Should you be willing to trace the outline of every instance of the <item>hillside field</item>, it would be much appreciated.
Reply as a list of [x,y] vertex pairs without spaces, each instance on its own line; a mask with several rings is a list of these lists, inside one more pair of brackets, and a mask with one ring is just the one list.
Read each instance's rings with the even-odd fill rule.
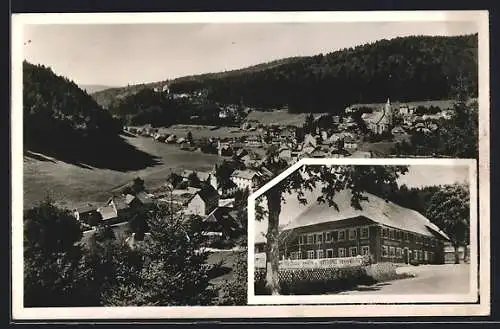
[[[265,125],[280,125],[300,127],[305,123],[308,113],[290,113],[285,110],[277,110],[275,111],[254,111],[250,112],[245,121],[251,121],[258,122]],[[328,113],[313,113],[314,119],[318,118]]]
[[238,138],[244,136],[256,135],[260,134],[256,131],[245,131],[241,130],[237,127],[221,127],[198,125],[174,125],[167,128],[160,128],[157,130],[161,133],[175,134],[178,137],[186,137],[189,130],[192,134],[194,139],[211,138]]
[[[130,182],[136,177],[140,177],[145,180],[146,187],[153,188],[162,185],[172,170],[188,169],[202,171],[209,171],[220,158],[216,155],[185,151],[181,150],[177,145],[169,145],[157,142],[150,138],[142,137],[124,137],[129,144],[142,151],[158,157],[160,163],[140,170],[130,171],[121,171],[95,168],[66,163],[43,155],[26,152],[23,157],[24,181],[24,209],[28,208],[36,204],[48,195],[60,205],[70,209],[88,203],[98,204],[105,201],[115,192]],[[122,161],[128,161],[125,157]]]

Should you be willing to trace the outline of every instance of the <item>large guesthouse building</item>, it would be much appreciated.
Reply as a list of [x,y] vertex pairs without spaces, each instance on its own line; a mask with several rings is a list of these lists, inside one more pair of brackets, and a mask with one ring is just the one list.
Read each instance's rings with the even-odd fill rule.
[[[343,191],[334,196],[336,205],[331,207],[327,204],[312,202],[306,206],[305,210],[280,231],[280,259],[313,259],[347,257],[351,257],[359,255],[370,255],[372,262],[384,262],[409,263],[414,260],[420,263],[437,264],[444,264],[444,243],[449,239],[439,228],[418,212],[398,205],[394,203],[371,194],[366,194],[367,200],[360,202],[361,209],[356,209],[351,206],[351,192]],[[260,245],[256,245],[256,251],[264,252],[265,248],[261,241]]]

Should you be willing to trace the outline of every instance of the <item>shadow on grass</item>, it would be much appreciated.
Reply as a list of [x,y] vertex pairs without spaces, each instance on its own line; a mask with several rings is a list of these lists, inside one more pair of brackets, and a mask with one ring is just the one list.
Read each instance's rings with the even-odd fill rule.
[[25,155],[38,160],[56,162],[46,157],[50,157],[66,163],[72,164],[87,169],[108,169],[122,172],[135,171],[162,164],[158,157],[138,149],[134,146],[130,144],[121,136],[100,137],[102,138],[92,137],[67,136],[60,138],[31,140],[30,144],[25,146]]

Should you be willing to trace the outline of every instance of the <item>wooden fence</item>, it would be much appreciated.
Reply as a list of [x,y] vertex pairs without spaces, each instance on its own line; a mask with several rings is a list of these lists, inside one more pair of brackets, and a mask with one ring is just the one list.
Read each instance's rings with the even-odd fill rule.
[[[362,266],[360,265],[368,264],[369,260],[367,256],[357,256],[353,257],[331,258],[316,259],[294,260],[283,260],[279,262],[279,269],[305,269],[324,268],[328,268],[337,267],[335,268],[347,267]],[[255,268],[266,268],[265,257],[256,257],[255,262]]]

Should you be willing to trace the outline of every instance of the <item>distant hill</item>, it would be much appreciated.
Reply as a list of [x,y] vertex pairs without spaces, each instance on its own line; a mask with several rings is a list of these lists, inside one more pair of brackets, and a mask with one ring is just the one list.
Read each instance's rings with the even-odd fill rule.
[[[171,80],[164,80],[155,82],[133,85],[129,85],[125,87],[114,87],[97,91],[92,94],[94,98],[99,104],[105,108],[109,108],[112,103],[123,99],[128,96],[132,96],[142,90],[147,89],[162,88],[163,86],[173,84],[174,88],[171,92],[177,92],[182,93],[184,89],[190,92],[199,87],[198,82],[200,80],[211,79],[218,79],[241,75],[242,74],[261,71],[282,65],[288,63],[299,62],[303,57],[291,57],[255,65],[240,69],[223,72],[209,73],[182,77]],[[179,89],[179,85],[183,85]],[[189,89],[185,87],[189,85]]]
[[115,88],[111,86],[101,85],[88,85],[82,84],[84,85],[79,85],[80,88],[85,91],[89,94],[91,94],[104,90],[112,88]]
[[383,40],[351,48],[314,56],[283,59],[238,70],[184,77],[173,80],[106,90],[94,94],[93,96],[103,107],[117,107],[121,100],[144,89],[158,87],[168,84],[171,92],[178,93],[190,93],[204,90],[209,101],[225,104],[243,104],[254,108],[275,109],[287,106],[291,113],[318,112],[338,113],[351,104],[377,103],[384,102],[388,98],[404,102],[446,99],[453,99],[458,88],[464,90],[472,97],[477,97],[478,83],[477,34],[472,35],[448,37],[440,36],[420,36],[400,37],[389,40]]

